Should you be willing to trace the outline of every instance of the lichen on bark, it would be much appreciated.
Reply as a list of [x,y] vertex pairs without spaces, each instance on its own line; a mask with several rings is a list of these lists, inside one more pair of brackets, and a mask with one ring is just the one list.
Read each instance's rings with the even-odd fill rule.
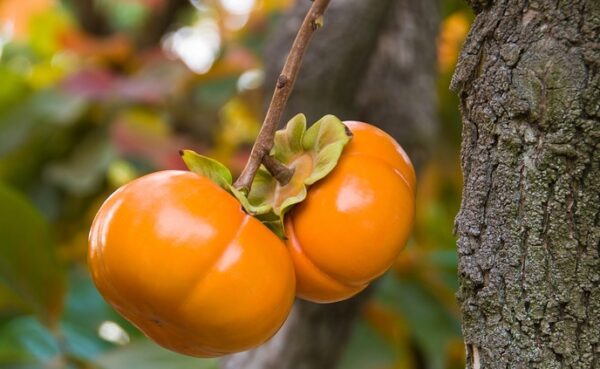
[[461,55],[451,86],[460,93],[463,118],[463,143],[461,157],[465,183],[461,208],[456,220],[458,240],[460,288],[458,295],[463,315],[463,332],[467,349],[467,368],[600,368],[600,0],[552,1],[498,0],[494,1],[474,1],[478,13]]

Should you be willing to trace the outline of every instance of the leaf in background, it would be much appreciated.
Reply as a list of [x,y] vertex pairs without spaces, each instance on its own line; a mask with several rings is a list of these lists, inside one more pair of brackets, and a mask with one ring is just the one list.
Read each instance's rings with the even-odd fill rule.
[[46,133],[51,130],[56,130],[56,126],[66,127],[72,124],[84,111],[88,103],[80,97],[53,89],[48,89],[32,94],[11,109],[7,109],[0,117],[0,156],[5,155],[20,148],[27,142],[35,138],[37,132]]
[[31,112],[22,105],[18,105],[16,108],[4,114],[0,119],[0,158],[18,149],[30,138],[32,129],[34,126],[35,121],[31,114]]
[[264,0],[260,2],[261,10],[265,12],[282,11],[288,8],[293,2],[290,0]]
[[115,93],[116,87],[120,80],[116,73],[107,70],[86,68],[73,73],[64,80],[61,85],[64,90],[72,94],[91,100],[99,100],[108,99],[110,95]]
[[47,324],[53,325],[61,314],[65,289],[64,276],[64,271],[57,258],[55,246],[51,238],[48,225],[41,215],[24,197],[0,182],[0,283],[10,290],[18,297]]
[[121,31],[126,30],[134,30],[142,26],[150,12],[146,5],[139,1],[104,1],[99,3],[100,5],[105,7],[105,11],[109,14],[109,18],[114,28]]
[[472,16],[466,11],[461,11],[459,10],[450,15],[442,22],[440,34],[438,38],[438,48],[437,52],[438,60],[438,67],[440,71],[446,73],[453,70],[456,63],[461,46],[465,39],[470,28],[470,24],[472,20]]
[[394,348],[395,362],[393,367],[398,369],[413,368],[417,366],[418,357],[415,356],[414,343],[407,323],[403,317],[383,306],[375,300],[371,300],[365,307],[361,318]]
[[27,91],[27,88],[24,76],[18,73],[5,65],[0,65],[0,80],[3,83],[0,83],[0,112],[7,108],[13,106],[21,100]]
[[113,322],[123,328],[129,337],[134,338],[141,337],[141,333],[112,309],[101,297],[94,285],[87,270],[82,265],[71,270],[69,274],[69,291],[66,301],[65,311],[61,320],[61,326],[68,350],[73,355],[90,360],[100,354],[118,346],[103,339],[99,335],[99,328],[101,324],[108,321]]
[[[73,25],[65,8],[58,6],[51,6],[43,12],[32,14],[29,20],[29,30],[28,34],[30,47],[39,55],[51,58],[60,48],[59,38],[60,34],[67,32],[71,29]],[[54,1],[45,1],[51,4]]]
[[255,109],[251,105],[252,101],[239,97],[235,97],[227,102],[220,110],[219,117],[220,126],[216,135],[216,140],[215,155],[219,158],[226,158],[231,156],[241,144],[252,144],[258,133],[260,125],[259,117]]
[[116,156],[112,143],[104,135],[94,134],[90,134],[82,140],[77,146],[71,156],[64,161],[49,165],[44,173],[51,182],[66,190],[71,193],[79,195],[88,195],[93,193],[98,190],[104,180],[106,171]]
[[0,327],[0,368],[22,368],[22,365],[30,365],[33,367],[40,368],[42,362],[47,362],[58,355],[60,350],[55,339],[48,329],[33,317],[26,316],[15,319]]
[[3,319],[5,319],[13,317],[24,311],[27,311],[27,305],[21,300],[17,294],[6,286],[0,283],[0,324],[2,323]]
[[72,124],[84,111],[87,107],[87,100],[74,94],[57,89],[46,89],[38,92],[32,96],[28,107],[36,119],[60,126],[66,126]]
[[187,136],[176,134],[173,130],[165,114],[157,114],[157,110],[139,107],[133,107],[123,111],[116,116],[110,127],[111,139],[121,157],[145,164],[154,169],[171,169],[184,170],[186,167],[179,154],[180,147],[189,147],[201,151],[204,147]]
[[340,362],[339,369],[366,369],[387,368],[391,367],[395,360],[395,354],[393,348],[380,336],[362,320],[358,320],[353,332],[349,343]]
[[[81,265],[69,271],[69,292],[60,325],[52,331],[60,333],[63,344],[62,350],[79,359],[90,361],[107,351],[114,350],[119,347],[113,343],[108,342],[99,336],[99,328],[103,322],[111,322],[122,327],[132,340],[145,339],[139,331],[126,321],[109,306],[104,301],[93,284],[87,270]],[[33,317],[19,317],[4,323],[0,320],[0,368],[23,368],[25,364],[36,368],[47,367],[48,363],[54,361],[61,351],[57,343],[57,335],[50,330]]]
[[454,274],[455,274],[458,262],[458,255],[455,249],[450,249],[448,250],[443,249],[439,250],[434,250],[430,253],[429,258],[433,264],[439,267],[452,272]]
[[399,279],[387,274],[381,281],[376,296],[382,305],[401,315],[410,326],[410,330],[423,354],[429,369],[444,369],[447,351],[446,344],[456,337],[460,337],[460,328],[459,323],[429,292],[428,287],[408,279]]
[[230,77],[209,81],[205,81],[205,83],[196,86],[192,96],[194,100],[194,104],[197,104],[202,107],[210,109],[219,109],[229,100],[236,95],[237,76]]
[[218,361],[214,359],[199,359],[177,354],[162,348],[154,343],[147,340],[142,340],[122,348],[110,351],[98,357],[96,362],[102,369],[130,369],[134,368],[153,369],[219,369]]

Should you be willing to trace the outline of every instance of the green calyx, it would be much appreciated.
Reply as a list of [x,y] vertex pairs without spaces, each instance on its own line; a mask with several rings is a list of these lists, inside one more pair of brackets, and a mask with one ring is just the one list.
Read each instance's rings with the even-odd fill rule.
[[326,177],[336,166],[345,146],[351,139],[352,135],[348,128],[336,117],[332,115],[326,115],[307,129],[306,118],[303,114],[299,114],[290,120],[284,129],[276,132],[274,143],[270,155],[295,172],[287,184],[281,185],[264,166],[260,167],[256,174],[248,195],[234,188],[230,171],[222,163],[188,150],[182,151],[182,158],[191,171],[208,178],[235,196],[242,205],[246,212],[255,216],[280,236],[284,238],[283,229],[283,220],[286,213],[295,205],[301,202],[306,198],[309,186]]
[[[250,203],[249,197],[242,192],[236,189],[233,185],[233,178],[229,169],[224,165],[218,161],[208,157],[199,154],[192,150],[182,150],[180,154],[183,160],[190,171],[207,178],[236,197],[247,212],[253,215],[267,213],[269,209]],[[260,183],[259,173],[257,173],[254,183]]]

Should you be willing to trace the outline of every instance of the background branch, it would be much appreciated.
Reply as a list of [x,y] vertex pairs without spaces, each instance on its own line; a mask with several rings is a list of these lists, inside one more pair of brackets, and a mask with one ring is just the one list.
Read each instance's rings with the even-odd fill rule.
[[139,34],[137,41],[137,45],[138,49],[146,49],[158,45],[165,34],[170,30],[177,19],[177,15],[184,9],[191,6],[190,1],[188,0],[168,0],[160,7],[156,8],[148,18],[146,22],[143,26]]
[[[158,46],[163,36],[170,30],[177,19],[177,15],[183,10],[191,6],[190,0],[170,0],[164,2],[161,6],[154,7],[139,31],[135,35],[136,47],[141,50],[153,47]],[[99,5],[97,0],[64,0],[72,9],[79,22],[81,28],[91,35],[102,37],[108,36],[114,32],[111,28],[108,20],[106,16]]]
[[94,0],[66,0],[66,3],[73,9],[75,14],[78,19],[81,26],[87,33],[97,36],[108,36],[111,32],[108,21]]

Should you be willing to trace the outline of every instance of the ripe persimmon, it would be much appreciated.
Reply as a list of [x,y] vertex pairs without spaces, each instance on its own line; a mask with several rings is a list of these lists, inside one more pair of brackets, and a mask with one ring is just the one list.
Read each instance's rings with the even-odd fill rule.
[[380,276],[392,265],[408,239],[414,216],[414,195],[416,180],[414,169],[406,153],[392,137],[374,126],[360,122],[344,122],[354,136],[344,149],[335,169],[324,178],[309,188],[306,199],[286,214],[285,227],[288,247],[294,263],[297,283],[297,296],[315,302],[332,302],[345,299],[361,291],[374,279]]
[[88,260],[94,282],[103,296],[112,306],[150,338],[168,349],[193,356],[212,357],[249,349],[262,343],[273,335],[285,321],[293,303],[295,287],[293,266],[283,242],[257,219],[244,213],[236,199],[209,179],[190,172],[174,171],[161,171],[142,177],[120,188],[103,204],[91,227]]

